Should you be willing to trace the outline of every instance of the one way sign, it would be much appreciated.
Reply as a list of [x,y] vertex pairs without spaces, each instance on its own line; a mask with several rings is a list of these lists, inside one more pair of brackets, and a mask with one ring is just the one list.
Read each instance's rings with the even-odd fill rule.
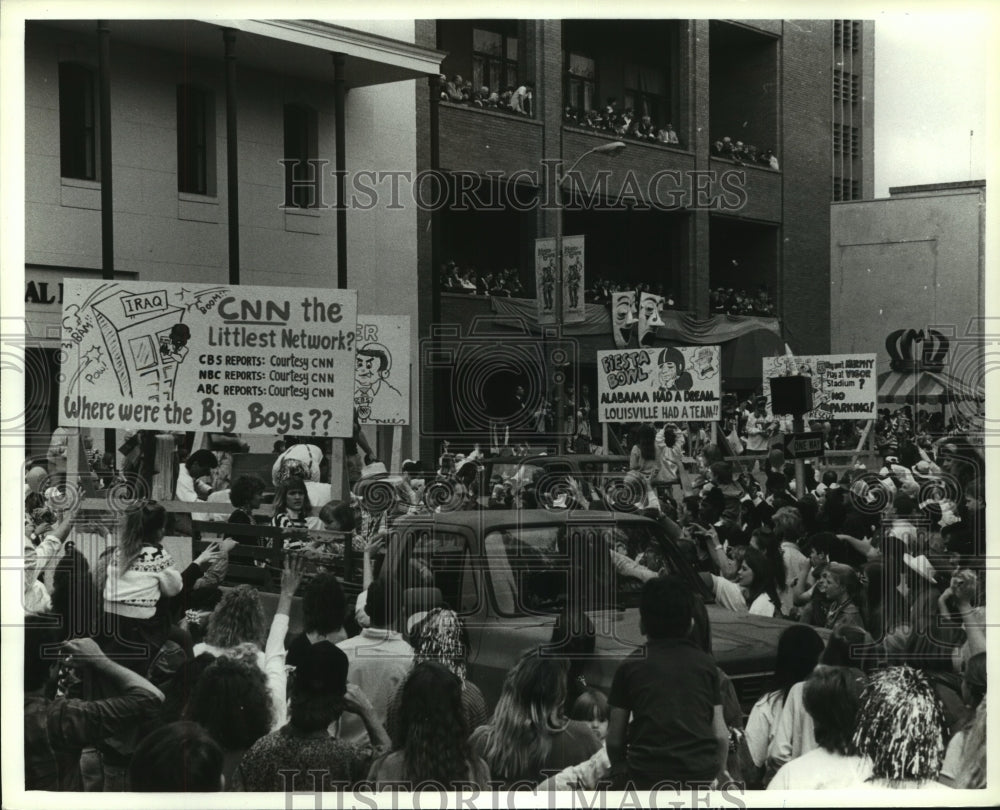
[[789,459],[801,459],[824,456],[823,434],[819,432],[804,432],[784,436],[784,456]]

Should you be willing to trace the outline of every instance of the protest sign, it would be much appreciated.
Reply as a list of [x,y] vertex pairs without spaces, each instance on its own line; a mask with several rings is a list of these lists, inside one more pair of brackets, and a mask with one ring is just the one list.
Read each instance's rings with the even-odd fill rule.
[[66,279],[62,325],[59,420],[62,425],[274,435],[294,434],[341,437],[352,436],[357,293],[346,290]]
[[568,323],[581,322],[585,320],[585,303],[584,299],[585,281],[585,238],[583,234],[576,236],[565,236],[562,241],[563,247],[564,297],[563,322]]
[[597,355],[599,422],[716,421],[720,416],[720,346],[697,346],[676,348],[599,351]]
[[358,315],[355,370],[355,385],[354,404],[361,424],[388,425],[409,425],[410,381],[409,371],[410,353],[410,316]]
[[803,416],[806,421],[819,420],[852,419],[858,420],[871,419],[876,416],[877,381],[876,374],[876,354],[764,357],[763,364],[764,393],[767,400],[766,410],[771,415],[770,388],[767,382],[771,377],[801,375],[812,377],[813,399],[813,410]]

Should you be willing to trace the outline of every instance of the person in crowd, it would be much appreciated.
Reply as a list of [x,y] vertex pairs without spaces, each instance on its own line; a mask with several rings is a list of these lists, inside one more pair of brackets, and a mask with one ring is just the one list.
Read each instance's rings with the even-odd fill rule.
[[[319,792],[353,787],[364,779],[374,760],[388,749],[390,742],[365,694],[356,686],[347,682],[349,662],[344,652],[327,640],[309,646],[298,660],[292,681],[287,724],[260,739],[246,752],[234,774],[233,785],[234,790],[274,792],[301,791]],[[331,736],[328,730],[344,711],[358,714],[367,731],[368,739],[362,745]]]
[[760,550],[752,546],[746,548],[742,564],[738,571],[736,582],[745,591],[749,614],[772,617],[782,616],[782,604],[777,587],[775,575],[771,563]]
[[565,660],[541,655],[537,650],[524,655],[505,678],[501,694],[492,718],[473,732],[470,740],[473,750],[488,764],[493,782],[501,789],[510,790],[517,786],[537,786],[546,776],[546,771],[557,771],[588,759],[601,745],[587,723],[567,719],[564,715],[568,665]]
[[[91,638],[78,638],[67,641],[59,649],[58,656],[46,654],[46,648],[55,647],[58,637],[47,617],[29,616],[24,619],[24,772],[26,790],[79,791],[83,789],[80,761],[82,749],[98,745],[107,737],[125,732],[143,722],[156,718],[164,698],[163,693],[145,678],[109,659]],[[58,694],[62,689],[52,690],[53,681],[86,670],[100,677],[111,694],[103,699],[81,699]]]
[[[324,454],[320,447],[309,443],[304,437],[301,441],[293,437],[286,437],[286,448],[278,457],[272,466],[272,483],[277,490],[285,482],[293,478],[298,478],[305,482],[305,486],[309,501],[315,506],[326,502],[331,494],[329,484],[321,483],[324,465]],[[360,428],[355,409],[354,422],[355,437],[344,442],[353,442],[352,446],[345,446],[345,454],[352,449],[356,456],[358,444],[371,456],[370,450]],[[349,477],[353,476],[352,457],[348,458]],[[356,434],[362,434],[359,440]]]
[[[805,708],[803,697],[803,685],[800,681],[789,689],[778,719],[768,751],[767,768],[768,775],[773,775],[782,765],[816,748],[817,744],[812,717]],[[831,634],[817,664],[850,668],[864,672],[871,668],[873,652],[872,639],[862,630],[849,624],[839,628]],[[764,777],[769,782],[769,776]]]
[[777,427],[776,421],[768,417],[766,411],[767,399],[761,396],[756,398],[754,410],[748,419],[746,430],[747,438],[745,452],[749,454],[762,454],[768,451],[768,444]]
[[783,631],[778,643],[774,673],[768,691],[756,701],[747,720],[744,739],[746,743],[743,770],[748,787],[761,786],[769,748],[773,742],[776,726],[791,688],[805,679],[814,670],[824,646],[821,638],[813,628],[802,625],[792,625]]
[[[744,733],[744,718],[738,695],[730,678],[718,665],[716,669],[723,709],[723,717],[729,733],[729,748],[725,769],[736,782],[743,781],[742,766],[740,756],[740,748]],[[711,626],[707,610],[701,597],[692,592],[692,622],[691,637],[702,651],[714,659]]]
[[229,516],[226,522],[233,524],[250,525],[256,525],[257,521],[253,513],[261,506],[262,496],[267,484],[259,477],[254,475],[241,475],[233,483],[229,493],[229,498],[234,510]]
[[768,785],[768,790],[808,790],[853,788],[860,787],[872,772],[871,761],[858,756],[853,738],[861,694],[866,682],[864,673],[856,669],[821,665],[816,667],[805,682],[803,692],[804,707],[812,719],[817,747],[782,766]]
[[940,775],[940,781],[954,787],[955,778],[962,766],[965,746],[970,727],[976,722],[978,710],[986,695],[986,652],[974,656],[967,661],[962,683],[962,696],[969,713],[969,721],[952,736],[948,743]]
[[264,639],[265,623],[263,608],[258,592],[249,585],[241,585],[225,592],[209,619],[205,642],[195,646],[193,651],[196,656],[207,653],[216,657],[238,655],[242,645],[249,645],[258,668],[265,674],[270,691],[273,709],[272,727],[277,728],[284,724],[287,710],[286,703],[287,686],[285,638],[287,634],[292,600],[301,582],[303,571],[303,563],[300,557],[290,556],[286,561],[281,580],[281,588],[275,614],[262,649],[261,644]]
[[[976,709],[975,717],[964,735],[960,758],[952,785],[958,789],[985,789],[987,785],[987,701],[983,700]],[[942,771],[942,782],[946,783],[944,771]]]
[[192,792],[201,793],[222,791],[225,785],[223,773],[223,752],[211,735],[197,723],[180,721],[168,724],[154,731],[141,741],[133,754],[128,773],[129,789],[134,792]]
[[388,785],[405,786],[412,791],[428,786],[441,790],[456,790],[461,785],[474,785],[482,790],[489,790],[490,771],[483,759],[474,754],[468,740],[469,733],[462,696],[463,688],[462,680],[448,667],[441,663],[427,660],[416,663],[400,690],[399,720],[400,726],[394,750],[374,761],[367,780],[378,788]]
[[273,725],[273,707],[266,677],[253,661],[247,662],[220,656],[202,672],[193,689],[186,711],[186,719],[197,723],[208,732],[223,752],[223,773],[226,783],[231,783],[233,774],[243,755],[257,740],[269,733]]
[[[398,630],[401,622],[400,605],[384,573],[368,587],[365,609],[371,624],[358,635],[339,642],[337,646],[349,659],[348,681],[364,692],[371,704],[374,718],[380,726],[384,726],[390,700],[410,670],[413,660],[413,649]],[[359,716],[342,718],[339,735],[344,741],[355,742],[363,739],[366,730]]]
[[[279,486],[274,499],[274,512],[270,525],[286,529],[311,530],[323,529],[319,517],[312,515],[313,507],[309,497],[305,483],[301,478],[292,477],[287,479]],[[286,540],[285,545],[287,549],[291,541]]]
[[620,665],[614,677],[609,698],[611,709],[607,741],[608,755],[617,784],[630,784],[636,789],[647,789],[664,782],[680,783],[729,782],[725,767],[729,746],[729,734],[724,717],[716,663],[689,638],[692,621],[692,593],[684,580],[672,575],[651,580],[643,586],[640,605],[641,628],[648,642]]
[[833,630],[844,625],[853,625],[865,630],[864,616],[859,604],[863,602],[862,586],[857,574],[851,567],[840,563],[829,563],[823,575],[824,583],[824,594],[830,605],[826,617],[826,628]]
[[169,619],[163,614],[157,615],[157,604],[162,596],[173,597],[182,590],[183,580],[169,553],[164,550],[161,543],[166,523],[166,510],[154,501],[146,501],[127,514],[124,521],[120,541],[102,560],[102,566],[98,572],[98,582],[103,592],[105,614],[115,629],[106,651],[112,658],[119,654],[136,673],[145,674],[152,659],[168,638],[170,630]]
[[290,666],[295,666],[297,656],[308,646],[325,640],[337,644],[348,637],[344,629],[347,606],[346,596],[339,580],[333,573],[320,573],[310,579],[302,589],[303,632],[295,637],[288,646],[286,662]]
[[803,571],[808,565],[808,559],[802,552],[797,545],[804,535],[804,530],[801,514],[796,506],[785,506],[778,509],[773,516],[774,538],[779,544],[782,566],[775,566],[775,577],[782,603],[782,609],[785,615],[793,615],[794,595],[798,587],[799,577],[804,575]]
[[584,790],[592,790],[607,782],[611,767],[608,758],[605,742],[610,711],[606,696],[600,690],[588,689],[576,699],[570,713],[570,719],[588,723],[602,745],[588,760],[566,768],[539,784],[537,791]]
[[661,451],[656,444],[656,429],[651,425],[642,425],[639,430],[638,441],[632,448],[630,454],[629,468],[636,471],[647,481],[652,481],[653,477],[659,472],[661,461]]
[[859,753],[872,761],[872,774],[864,784],[864,788],[944,788],[938,780],[944,752],[944,717],[940,703],[932,685],[920,671],[905,665],[883,669],[874,673],[862,694],[853,741]]
[[[458,677],[461,685],[461,702],[467,729],[473,730],[488,720],[489,713],[485,699],[477,685],[467,678],[467,660],[469,652],[468,635],[460,618],[453,610],[437,607],[428,612],[415,628],[412,634],[414,654],[414,666],[426,661],[442,664]],[[400,703],[403,691],[399,688],[391,699],[387,711],[385,728],[396,745],[400,743]]]
[[188,456],[184,463],[179,466],[175,492],[176,499],[180,501],[189,502],[204,500],[211,491],[210,477],[212,472],[218,465],[218,460],[211,450],[197,450]]

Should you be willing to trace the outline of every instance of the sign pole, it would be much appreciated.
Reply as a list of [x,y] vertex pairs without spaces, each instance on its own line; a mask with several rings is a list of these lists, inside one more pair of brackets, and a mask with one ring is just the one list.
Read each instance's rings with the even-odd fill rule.
[[606,455],[610,455],[609,434],[609,424],[606,422],[602,422],[602,444],[604,448]]
[[402,427],[398,425],[392,426],[391,455],[391,465],[389,469],[394,474],[401,472],[402,457]]
[[[804,460],[800,458],[796,458],[795,464],[796,498],[799,499],[805,494],[805,481]],[[804,432],[804,414],[793,415],[793,434],[800,434]]]

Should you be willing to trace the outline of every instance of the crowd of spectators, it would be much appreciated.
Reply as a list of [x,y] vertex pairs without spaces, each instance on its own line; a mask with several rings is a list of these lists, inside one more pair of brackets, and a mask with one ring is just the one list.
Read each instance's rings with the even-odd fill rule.
[[440,267],[441,290],[451,293],[505,297],[525,297],[525,291],[520,280],[520,271],[516,268],[506,268],[494,271],[480,271],[474,266],[461,267],[454,261],[450,261]]
[[525,83],[518,86],[509,85],[504,88],[497,87],[493,88],[486,86],[474,87],[472,82],[457,74],[448,77],[442,73],[440,77],[441,85],[441,100],[457,104],[495,110],[512,114],[533,117],[535,112],[534,87],[532,83]]
[[776,313],[775,304],[769,290],[766,285],[759,285],[755,292],[749,292],[745,289],[740,289],[717,287],[710,290],[710,311],[714,314],[720,314],[768,317],[774,317]]
[[[32,525],[25,539],[25,779],[28,790],[155,791],[319,791],[397,786],[591,788],[602,782],[645,790],[662,781],[781,789],[985,787],[986,711],[984,464],[977,451],[959,435],[932,444],[883,447],[882,470],[808,468],[805,491],[794,493],[782,452],[764,445],[759,470],[739,472],[700,436],[673,425],[639,425],[622,478],[635,502],[614,501],[659,523],[663,538],[636,549],[621,541],[607,551],[621,577],[637,582],[645,646],[618,662],[608,693],[589,685],[575,658],[526,653],[509,668],[492,713],[469,665],[470,645],[462,619],[442,597],[431,561],[415,553],[408,568],[385,565],[388,531],[399,516],[437,511],[538,507],[606,511],[613,506],[569,474],[558,499],[547,498],[518,472],[517,457],[529,449],[496,442],[507,469],[485,483],[480,447],[463,454],[444,444],[435,469],[408,459],[397,476],[369,456],[348,502],[329,502],[318,479],[325,455],[315,444],[290,444],[275,460],[270,484],[277,490],[267,516],[260,514],[265,481],[239,477],[229,487],[228,533],[179,570],[164,544],[167,511],[154,501],[136,501],[93,561],[76,548],[73,531],[84,521],[66,484],[40,493],[52,521]],[[744,722],[732,683],[712,658],[711,623],[702,601],[668,563],[680,555],[736,623],[759,616],[788,622],[777,649],[774,673]],[[278,590],[269,603],[254,585],[225,586],[232,557],[257,540],[240,534],[239,524],[269,525],[283,538]],[[362,552],[361,594],[351,604],[340,577],[317,561],[333,558],[309,532],[318,526]],[[184,461],[192,492],[204,499],[220,460],[208,450],[194,452]],[[578,640],[567,603],[553,630],[553,642]],[[302,598],[302,632],[289,633],[295,597]],[[25,501],[37,501],[38,474],[28,471]]]
[[617,137],[676,146],[680,145],[678,136],[671,123],[654,122],[649,114],[638,114],[631,108],[619,110],[617,100],[610,97],[602,109],[583,110],[568,106],[564,108],[563,124],[607,133]]
[[733,141],[732,137],[726,136],[713,142],[712,149],[713,156],[729,159],[739,165],[745,164],[766,166],[774,170],[779,170],[779,163],[773,149],[760,150],[754,144],[745,144],[740,140]]

